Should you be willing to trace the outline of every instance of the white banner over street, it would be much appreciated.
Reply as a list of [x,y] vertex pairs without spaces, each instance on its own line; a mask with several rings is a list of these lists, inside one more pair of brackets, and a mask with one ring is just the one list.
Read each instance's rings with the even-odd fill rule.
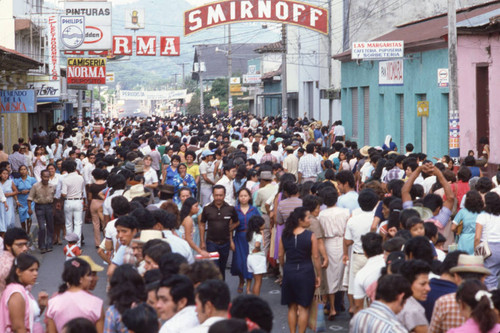
[[367,59],[372,60],[381,59],[402,58],[404,55],[404,41],[374,41],[372,42],[354,42],[352,47],[351,56],[352,59]]
[[126,100],[166,100],[185,99],[187,94],[187,90],[186,89],[182,90],[176,90],[154,91],[141,91],[119,90],[119,99]]

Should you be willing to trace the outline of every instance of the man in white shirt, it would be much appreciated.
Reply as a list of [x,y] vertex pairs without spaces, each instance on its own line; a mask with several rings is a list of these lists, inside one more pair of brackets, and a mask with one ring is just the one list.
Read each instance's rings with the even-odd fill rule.
[[367,296],[367,288],[371,285],[381,276],[381,269],[385,267],[385,263],[382,245],[382,236],[377,233],[371,232],[361,236],[362,245],[365,256],[368,258],[366,263],[363,268],[361,268],[355,278],[353,290],[353,296],[357,312],[363,308],[364,301]]
[[197,287],[195,299],[197,316],[200,323],[200,325],[187,331],[187,333],[207,333],[212,325],[217,322],[227,318],[230,300],[230,292],[228,286],[224,281],[212,279],[213,280],[208,280],[202,283]]
[[226,203],[227,203],[232,206],[236,206],[236,201],[234,193],[234,186],[233,186],[235,175],[236,177],[236,167],[233,163],[229,163],[223,166],[223,168],[224,174],[220,180],[215,184],[224,186],[226,190],[225,199]]
[[82,227],[83,219],[83,211],[85,204],[85,185],[83,177],[76,172],[76,161],[68,160],[63,162],[63,168],[69,173],[62,181],[61,196],[65,198],[64,208],[65,218],[66,234],[74,232],[79,236],[78,246],[81,246]]
[[88,163],[84,166],[82,173],[86,185],[89,185],[93,183],[92,171],[95,169],[95,162],[96,158],[95,154],[91,153],[87,155],[88,159]]
[[54,158],[56,161],[62,158],[63,148],[58,137],[57,136],[54,140],[54,142],[51,146],[51,148]]
[[345,128],[343,127],[341,119],[336,122],[337,124],[334,128],[333,132],[334,136],[334,141],[345,141]]
[[306,146],[306,154],[300,158],[298,165],[298,183],[302,184],[308,181],[312,181],[315,182],[318,174],[322,172],[321,162],[314,154],[315,144],[311,143]]
[[156,224],[154,228],[156,230],[159,223],[159,227],[170,246],[173,253],[177,253],[185,257],[188,263],[191,264],[194,262],[194,258],[192,250],[187,241],[178,236],[173,233],[177,226],[177,217],[173,214],[166,211],[162,209],[152,210],[152,214],[155,219]]
[[181,275],[174,275],[169,278],[161,281],[157,291],[157,296],[156,309],[160,318],[164,323],[158,333],[183,333],[188,330],[199,325],[199,323],[196,312],[194,296],[194,290],[192,282],[185,276]]
[[[377,194],[371,189],[365,189],[360,192],[358,199],[361,212],[356,211],[347,222],[343,245],[343,261],[345,265],[349,261],[349,282],[348,295],[351,306],[350,312],[356,312],[353,296],[354,281],[358,272],[365,264],[367,260],[364,254],[362,246],[361,237],[370,231],[374,217],[374,210],[379,201]],[[350,257],[348,248],[352,245],[351,255]]]

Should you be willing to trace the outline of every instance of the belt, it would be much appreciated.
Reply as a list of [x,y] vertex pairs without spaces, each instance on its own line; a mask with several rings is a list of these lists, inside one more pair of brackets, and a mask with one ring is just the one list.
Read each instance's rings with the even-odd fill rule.
[[35,202],[36,205],[51,205],[54,203],[39,203]]
[[83,198],[66,198],[66,200],[83,200]]
[[354,252],[352,253],[359,255],[364,255],[364,253]]

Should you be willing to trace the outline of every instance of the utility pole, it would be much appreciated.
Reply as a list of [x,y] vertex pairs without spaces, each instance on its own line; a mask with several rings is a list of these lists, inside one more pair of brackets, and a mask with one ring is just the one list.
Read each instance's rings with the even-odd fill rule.
[[456,0],[448,0],[448,50],[449,72],[449,145],[450,157],[454,159],[455,164],[458,164],[460,155],[460,147],[459,143],[460,133],[458,124],[459,124],[458,76],[457,55],[457,41],[456,18]]
[[228,116],[230,120],[232,118],[233,106],[233,101],[231,93],[231,88],[232,66],[232,58],[231,37],[231,26],[229,23],[228,28],[228,52],[227,56],[228,66]]
[[287,52],[287,28],[286,24],[282,24],[282,63],[281,68],[282,74],[281,72],[282,95],[282,125],[284,132],[287,128],[288,122],[287,97],[287,68],[286,64],[287,58],[286,56]]
[[203,83],[202,70],[201,53],[202,55],[201,47],[203,47],[204,46],[200,46],[199,50],[198,59],[198,69],[199,79],[200,99],[200,115],[203,116],[204,112],[204,100]]
[[[328,90],[326,91],[330,92],[330,90],[332,86],[332,31],[331,20],[332,6],[331,1],[328,1],[328,55],[327,59],[328,73]],[[332,116],[333,118],[332,111],[333,113],[332,106],[332,101],[331,97],[329,92],[328,96],[328,103],[329,107],[328,108],[329,112],[328,123],[328,127],[329,129],[332,122]]]

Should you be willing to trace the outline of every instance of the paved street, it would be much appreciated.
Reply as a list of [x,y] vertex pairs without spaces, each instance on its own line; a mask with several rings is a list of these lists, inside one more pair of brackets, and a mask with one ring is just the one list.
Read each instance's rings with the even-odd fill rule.
[[[56,292],[61,281],[61,277],[63,265],[65,258],[63,252],[63,246],[55,246],[53,252],[42,255],[35,249],[34,253],[41,261],[38,281],[33,290],[33,294],[37,295],[39,291],[45,290],[50,294]],[[271,306],[274,314],[274,319],[273,332],[280,333],[289,332],[287,322],[287,311],[286,307],[280,304],[280,286],[274,283],[274,278],[263,278],[263,283],[261,295]],[[83,248],[84,254],[89,255],[98,263],[102,265],[102,262],[96,253],[92,235],[92,226],[84,223],[83,230],[87,244]],[[336,317],[335,322],[327,322],[328,332],[348,332],[348,314],[345,312]],[[106,277],[105,270],[99,274],[100,279],[94,292],[98,296],[107,301],[106,293],[105,289],[106,285]],[[237,291],[238,278],[230,275],[228,270],[226,276],[227,282],[230,287],[233,298],[237,296],[236,289]],[[34,222],[33,227],[37,224]]]

